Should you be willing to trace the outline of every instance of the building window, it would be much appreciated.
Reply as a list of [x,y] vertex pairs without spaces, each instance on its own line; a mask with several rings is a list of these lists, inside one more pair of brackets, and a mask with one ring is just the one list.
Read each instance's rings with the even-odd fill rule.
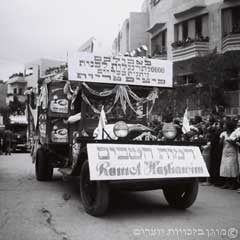
[[172,45],[173,49],[182,46],[186,46],[186,44],[190,44],[194,42],[208,42],[209,40],[209,36],[208,38],[209,33],[208,24],[208,15],[206,14],[188,20],[177,24],[175,26],[175,41]]
[[232,32],[235,33],[240,33],[240,7],[236,7],[232,9]]
[[189,30],[188,21],[186,21],[181,23],[180,23],[175,26],[175,40],[178,41],[186,40],[187,39],[189,34],[188,31]]
[[17,88],[14,88],[13,91],[14,94],[17,94]]
[[129,51],[130,51],[130,46],[129,42],[130,36],[130,31],[129,20],[126,24],[126,34],[127,32],[126,41],[126,50]]
[[152,50],[152,56],[161,55],[165,55],[167,54],[166,47],[166,40],[167,30],[165,30],[161,32],[153,38],[152,38],[151,42]]
[[187,21],[182,23],[184,24],[182,25],[183,27],[182,35],[183,33],[182,37],[184,41],[185,40],[188,38],[188,22]]
[[181,24],[177,24],[175,27],[175,41],[179,41],[182,40],[181,35],[181,29],[182,25]]
[[165,47],[166,47],[166,31],[163,31],[162,34],[162,46]]
[[200,16],[201,17],[197,17],[195,21],[195,31],[196,29],[195,33],[196,31],[196,37],[201,37],[202,35],[202,17]]
[[22,89],[23,88],[19,88],[19,95],[22,95],[23,94]]
[[33,74],[33,68],[31,67],[25,70],[25,76],[29,76]]
[[235,8],[230,8],[223,10],[222,17],[222,22],[223,36],[225,36],[231,33],[235,34],[236,33],[240,33],[240,7],[233,7]]

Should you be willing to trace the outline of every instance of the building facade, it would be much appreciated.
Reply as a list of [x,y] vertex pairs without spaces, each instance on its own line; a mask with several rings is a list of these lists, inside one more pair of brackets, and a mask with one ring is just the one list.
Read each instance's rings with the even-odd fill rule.
[[[184,97],[182,101],[177,102],[182,106],[172,106],[182,111],[186,106],[191,110],[193,115],[200,114],[203,106],[207,107],[207,99],[211,98],[206,92],[204,88],[195,78],[195,70],[192,65],[193,60],[200,57],[206,56],[212,53],[234,56],[240,53],[240,1],[234,0],[145,0],[143,4],[144,11],[147,15],[148,26],[143,34],[147,37],[148,41],[149,55],[154,58],[171,60],[174,64],[174,81],[175,87],[180,89]],[[234,85],[235,87],[226,88],[225,95],[227,106],[226,111],[228,115],[240,114],[240,92],[239,88],[240,74],[240,64],[232,64],[231,69],[232,75],[229,75],[229,81],[228,86]],[[126,50],[126,45],[119,42],[119,49]],[[175,98],[177,93],[173,93],[172,100]],[[172,95],[167,92],[167,96]]]
[[6,109],[7,107],[6,101],[7,95],[7,83],[2,80],[0,80],[0,109]]
[[[190,59],[198,55],[203,55],[216,48],[219,53],[224,53],[230,50],[235,50],[239,48],[239,44],[236,44],[236,37],[238,40],[238,26],[240,23],[240,2],[232,0],[159,0],[149,0],[148,11],[150,28],[147,30],[150,34],[150,44],[153,56],[157,47],[162,48],[166,48],[168,59],[175,62]],[[192,41],[193,45],[183,46],[186,40]],[[235,32],[234,39],[235,41],[232,40],[233,36],[228,36]],[[233,42],[235,42],[233,47]]]
[[128,19],[125,20],[122,25],[121,29],[118,34],[113,43],[113,54],[124,54],[129,53],[141,47],[142,46],[147,46],[148,44],[148,35],[146,34],[146,30],[148,26],[148,16],[147,12],[131,12]]
[[7,94],[7,83],[2,80],[0,80],[0,131],[5,129],[5,124],[7,116],[7,106],[6,102]]
[[27,86],[28,88],[31,87],[36,88],[38,80],[43,76],[47,75],[47,71],[50,69],[56,68],[56,69],[66,64],[64,61],[42,58],[25,64],[24,69],[24,73],[25,81],[27,82]]
[[27,87],[27,83],[24,78],[23,74],[13,74],[7,81],[7,95],[6,102],[8,106],[10,102],[13,102],[15,97],[16,97],[19,102],[24,104],[26,99],[24,93]]

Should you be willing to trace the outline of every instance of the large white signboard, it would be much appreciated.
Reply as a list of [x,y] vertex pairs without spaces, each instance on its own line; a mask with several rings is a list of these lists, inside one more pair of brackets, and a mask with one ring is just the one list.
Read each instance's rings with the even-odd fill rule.
[[68,60],[68,68],[69,80],[92,82],[103,83],[123,84],[145,86],[168,87],[173,87],[172,62],[165,60],[159,60],[146,58],[134,57],[111,57],[96,55],[90,53],[84,52],[80,52],[73,54],[69,55]]
[[200,177],[208,177],[209,175],[204,160],[198,147],[188,146],[165,146],[149,145],[101,144],[97,144],[87,144],[88,157],[90,170],[90,176],[91,180],[110,180],[133,179],[171,178]]

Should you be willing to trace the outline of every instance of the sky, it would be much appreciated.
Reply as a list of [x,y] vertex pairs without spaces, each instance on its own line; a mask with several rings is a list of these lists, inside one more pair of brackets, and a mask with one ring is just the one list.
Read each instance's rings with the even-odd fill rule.
[[129,17],[129,12],[140,11],[143,0],[49,0],[0,0],[0,80],[7,80],[10,75],[17,72],[22,72],[24,68],[24,64],[36,59],[45,57],[55,59],[66,60],[67,52],[76,50],[91,37],[95,37],[98,41],[102,43],[106,52],[111,50],[112,44],[124,20]]

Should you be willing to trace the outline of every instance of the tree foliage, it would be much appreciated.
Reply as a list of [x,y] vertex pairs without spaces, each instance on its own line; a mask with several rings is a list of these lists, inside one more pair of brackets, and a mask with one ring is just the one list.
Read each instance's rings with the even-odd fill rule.
[[[185,62],[175,63],[175,80],[176,84],[174,90],[163,90],[158,102],[156,109],[161,115],[168,112],[180,113],[181,116],[187,106],[191,110],[202,110],[206,113],[210,113],[223,114],[225,108],[229,106],[225,96],[225,91],[238,89],[238,81],[233,78],[237,79],[240,67],[240,56],[239,52],[230,52],[223,54],[218,54],[216,50],[207,55],[194,58]],[[182,75],[187,72],[192,72],[193,75],[190,83],[181,84],[176,77],[179,73]]]
[[239,54],[233,53],[223,54],[219,54],[215,51],[205,56],[195,58],[192,62],[192,66],[194,74],[194,77],[197,83],[201,83],[204,86],[208,86],[208,88],[210,99],[210,105],[213,109],[217,105],[227,106],[227,102],[225,100],[224,96],[224,92],[229,84],[231,86],[231,79],[235,76],[240,64],[239,60]]

